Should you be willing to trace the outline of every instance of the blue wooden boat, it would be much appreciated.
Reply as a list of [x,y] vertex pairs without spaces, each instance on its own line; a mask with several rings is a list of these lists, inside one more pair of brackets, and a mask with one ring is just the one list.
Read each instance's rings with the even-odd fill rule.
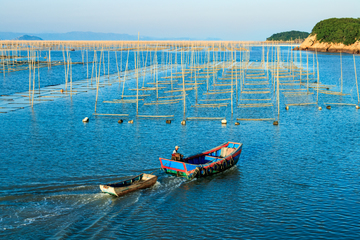
[[230,168],[238,163],[242,149],[242,143],[226,142],[226,143],[205,152],[191,156],[180,161],[173,160],[162,158],[160,158],[161,167],[164,172],[189,179],[203,177],[215,174],[224,171],[229,168]]

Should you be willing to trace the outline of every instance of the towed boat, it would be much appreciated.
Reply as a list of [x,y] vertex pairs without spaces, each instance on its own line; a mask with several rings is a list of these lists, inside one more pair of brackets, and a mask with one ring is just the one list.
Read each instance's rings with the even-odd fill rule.
[[143,173],[135,177],[124,181],[111,184],[104,185],[100,185],[100,188],[103,193],[107,193],[118,197],[137,190],[151,187],[155,184],[157,180],[157,176],[155,175],[147,174]]
[[166,173],[190,179],[212,175],[217,173],[222,172],[238,163],[242,149],[242,143],[227,142],[208,151],[191,156],[180,161],[172,160],[163,158],[159,158],[161,165],[162,170]]

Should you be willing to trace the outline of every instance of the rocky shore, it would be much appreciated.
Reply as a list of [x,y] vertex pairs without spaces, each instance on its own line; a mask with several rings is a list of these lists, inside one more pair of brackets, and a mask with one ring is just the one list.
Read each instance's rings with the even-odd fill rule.
[[351,45],[347,45],[340,43],[328,43],[322,42],[322,43],[317,40],[316,39],[316,35],[310,35],[310,36],[306,38],[304,42],[298,47],[296,47],[292,50],[306,50],[310,51],[327,52],[342,52],[352,54],[360,54],[360,42],[358,41]]

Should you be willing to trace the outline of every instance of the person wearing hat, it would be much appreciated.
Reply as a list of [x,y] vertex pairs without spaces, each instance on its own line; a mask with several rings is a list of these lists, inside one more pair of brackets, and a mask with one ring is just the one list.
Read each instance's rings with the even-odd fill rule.
[[183,157],[183,155],[178,152],[179,146],[175,146],[175,148],[172,154],[172,156],[171,160],[181,161]]
[[179,146],[175,146],[175,148],[173,152],[173,154],[178,153]]

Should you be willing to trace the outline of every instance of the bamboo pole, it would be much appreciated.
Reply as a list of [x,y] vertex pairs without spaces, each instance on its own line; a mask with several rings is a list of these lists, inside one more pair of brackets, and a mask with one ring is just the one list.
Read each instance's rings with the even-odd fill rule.
[[319,76],[319,65],[317,52],[315,49],[316,55],[317,70],[317,99],[316,104],[318,105],[319,88],[320,77]]
[[278,115],[278,120],[279,122],[280,112],[280,106],[279,91],[279,76],[280,60],[281,60],[280,53],[280,47],[278,47],[278,59],[277,74],[277,99]]
[[181,51],[181,67],[182,71],[183,85],[183,90],[182,88],[183,92],[182,90],[183,94],[183,107],[184,105],[183,114],[184,112],[183,120],[185,120],[186,112],[186,99],[185,84],[184,66],[183,65],[183,51]]
[[31,51],[29,46],[28,53],[28,62],[29,68],[28,66],[29,70],[29,100],[30,102],[31,92],[31,72],[32,74],[31,65]]
[[301,82],[302,78],[301,80],[302,72],[302,51],[300,48],[299,52],[300,56],[300,78],[299,76],[300,80],[300,86],[302,84],[302,80]]
[[117,51],[114,51],[115,59],[116,66],[118,77],[119,83],[119,87],[121,83],[121,81],[120,73],[119,69],[117,55]]
[[87,80],[88,78],[88,74],[89,76],[88,69],[88,51],[86,48],[86,57],[87,71]]
[[94,67],[96,71],[96,67],[97,68],[95,64],[96,62],[95,63],[96,60],[94,59],[97,59],[96,50],[94,50],[93,62],[92,60],[93,63],[92,66],[91,78],[90,81],[90,85],[92,86],[93,77],[94,69]]
[[137,66],[139,63],[139,31],[138,33],[138,38],[137,51],[137,55],[135,63],[136,79],[136,87],[137,91],[135,92],[137,92],[136,101],[136,115],[138,115],[139,99],[139,83],[138,85],[139,79],[138,72],[139,66]]
[[307,63],[307,93],[309,93],[309,65],[308,56],[308,52],[306,49]]
[[143,87],[145,87],[144,84],[145,84],[145,80],[147,68],[147,61],[149,50],[150,49],[146,48],[147,52],[146,53],[146,58],[144,63],[143,76]]
[[126,77],[128,69],[128,63],[130,51],[130,49],[128,49],[127,61],[126,64],[123,83],[122,94],[122,98],[120,99],[123,99],[124,92],[125,88]]
[[[231,71],[231,113],[233,116],[233,71]],[[235,64],[234,61],[234,59],[232,63]]]
[[107,61],[108,65],[108,76],[107,76],[109,81],[110,77],[110,51],[108,51],[108,63]]
[[360,103],[359,92],[358,84],[357,75],[356,64],[355,60],[355,56],[353,53],[354,67],[355,73],[356,87],[357,91],[358,105]]
[[101,62],[103,61],[101,61],[103,54],[103,49],[102,49],[100,54],[99,65],[99,71],[97,76],[96,77],[96,93],[95,108],[95,114],[97,110],[97,107],[98,95],[99,87],[100,75],[101,71],[100,73],[101,69]]
[[41,90],[40,85],[40,63],[41,53],[39,50],[38,59],[38,85],[39,95],[40,93],[40,88]]
[[35,84],[36,70],[35,65],[36,55],[36,51],[34,51],[34,56],[32,62],[33,76],[33,80],[32,80],[33,82],[32,87],[33,85],[32,94],[31,107],[33,108],[34,99],[35,89]]
[[342,54],[340,51],[340,59],[341,73],[341,91],[340,91],[342,94],[343,90],[343,76],[342,61]]
[[71,57],[69,61],[70,65],[70,95],[72,98],[72,62]]

